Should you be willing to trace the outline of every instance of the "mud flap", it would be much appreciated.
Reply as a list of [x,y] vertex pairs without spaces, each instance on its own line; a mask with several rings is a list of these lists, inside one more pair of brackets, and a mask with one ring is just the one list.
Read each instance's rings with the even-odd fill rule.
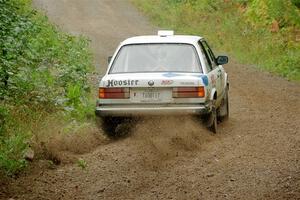
[[228,97],[228,89],[226,89],[224,97],[222,100],[221,104],[217,111],[217,116],[220,121],[223,121],[228,118],[229,114],[229,110]]

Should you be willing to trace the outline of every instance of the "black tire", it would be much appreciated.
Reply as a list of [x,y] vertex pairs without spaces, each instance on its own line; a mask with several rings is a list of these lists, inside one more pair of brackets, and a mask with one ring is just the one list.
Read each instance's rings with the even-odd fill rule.
[[229,117],[229,101],[228,92],[228,88],[226,88],[225,94],[221,104],[217,111],[218,120],[221,122],[222,122],[228,119]]
[[100,125],[105,135],[111,138],[116,138],[127,135],[130,131],[131,129],[130,125],[131,120],[129,118],[115,117],[100,117],[99,120],[98,124]]
[[210,124],[211,123],[208,127],[210,131],[216,134],[217,132],[217,121],[218,123],[217,116],[217,112],[215,107],[213,107],[211,112],[210,115],[210,119],[211,117],[210,122],[211,120]]

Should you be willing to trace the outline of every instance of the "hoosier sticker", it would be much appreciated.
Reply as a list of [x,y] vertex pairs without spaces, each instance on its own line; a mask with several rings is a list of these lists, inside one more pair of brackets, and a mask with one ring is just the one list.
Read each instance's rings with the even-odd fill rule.
[[107,83],[106,87],[110,87],[121,86],[133,86],[138,84],[139,80],[108,80]]

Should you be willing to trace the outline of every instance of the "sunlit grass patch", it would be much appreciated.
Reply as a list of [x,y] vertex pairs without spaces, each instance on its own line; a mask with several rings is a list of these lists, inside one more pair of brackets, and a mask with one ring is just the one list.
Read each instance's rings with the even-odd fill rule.
[[177,0],[156,0],[152,1],[142,0],[131,0],[139,9],[146,13],[153,22],[164,29],[175,29],[177,34],[191,34],[204,36],[213,46],[219,52],[226,52],[231,56],[246,64],[250,64],[279,75],[291,80],[300,80],[300,64],[296,64],[300,62],[300,41],[297,40],[297,30],[300,30],[300,10],[296,6],[298,1],[285,1],[255,0],[251,1],[243,0],[228,1],[220,0],[213,1]]

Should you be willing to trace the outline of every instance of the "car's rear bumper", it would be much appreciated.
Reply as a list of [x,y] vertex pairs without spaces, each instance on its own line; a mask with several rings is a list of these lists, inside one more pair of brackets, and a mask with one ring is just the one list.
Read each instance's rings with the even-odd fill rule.
[[194,104],[192,105],[107,105],[99,106],[97,107],[95,112],[97,116],[128,116],[149,115],[199,115],[208,113],[211,109],[211,106],[208,104]]

